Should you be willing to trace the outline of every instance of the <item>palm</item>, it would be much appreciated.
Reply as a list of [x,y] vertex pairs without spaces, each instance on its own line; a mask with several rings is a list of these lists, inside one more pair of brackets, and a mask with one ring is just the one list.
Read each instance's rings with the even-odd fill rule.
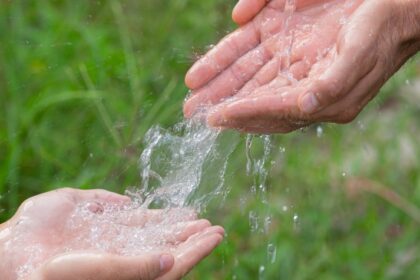
[[[63,189],[35,197],[24,203],[14,218],[7,223],[0,235],[9,240],[0,243],[0,251],[4,250],[10,257],[9,262],[3,261],[0,270],[6,272],[5,279],[16,279],[16,272],[20,278],[34,277],[30,274],[36,269],[51,276],[45,279],[74,279],[75,275],[79,275],[79,279],[88,278],[99,268],[114,261],[116,267],[126,265],[130,272],[130,264],[137,266],[150,255],[155,255],[160,252],[169,252],[175,255],[175,266],[165,275],[166,279],[176,279],[188,271],[220,242],[223,231],[220,227],[210,227],[209,221],[197,220],[193,212],[180,209],[172,213],[159,210],[131,210],[126,207],[130,202],[130,198],[101,190],[77,191],[70,189]],[[97,272],[94,279],[112,279],[116,277],[111,272],[102,277]],[[115,271],[124,279],[131,279],[132,275],[123,278],[124,271]],[[91,266],[84,267],[83,263],[91,263]],[[171,217],[170,221],[165,217]]]
[[[257,132],[261,129],[266,132],[289,131],[303,125],[302,120],[303,116],[298,114],[298,95],[292,93],[300,90],[319,78],[332,63],[337,53],[337,45],[340,29],[361,2],[356,0],[336,1],[306,1],[320,4],[300,7],[290,16],[292,11],[288,10],[284,0],[275,0],[270,2],[254,19],[223,39],[219,44],[194,65],[187,75],[186,83],[193,91],[193,95],[188,99],[184,107],[185,116],[190,117],[201,108],[210,108],[209,122],[214,125],[230,127]],[[273,103],[277,104],[275,116],[267,115],[267,111]],[[253,105],[256,96],[266,103],[257,108]],[[235,96],[226,102],[226,98]]]

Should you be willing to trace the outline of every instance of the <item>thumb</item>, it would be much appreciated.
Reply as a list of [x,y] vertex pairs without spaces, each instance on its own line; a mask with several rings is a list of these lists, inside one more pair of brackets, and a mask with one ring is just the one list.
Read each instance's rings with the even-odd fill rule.
[[109,280],[113,279],[128,280],[134,279],[147,280],[153,280],[169,271],[172,267],[174,263],[174,259],[172,255],[164,253],[162,254],[148,254],[143,256],[131,257],[119,256],[107,254],[87,253],[71,253],[56,257],[44,264],[40,270],[31,279],[56,280],[90,279],[93,280]]
[[[153,280],[164,274],[170,270],[174,264],[174,257],[169,254],[155,254],[153,255],[148,255],[140,257],[135,258],[127,263],[127,269],[131,269],[126,278],[125,279]],[[115,280],[115,277],[111,278]]]

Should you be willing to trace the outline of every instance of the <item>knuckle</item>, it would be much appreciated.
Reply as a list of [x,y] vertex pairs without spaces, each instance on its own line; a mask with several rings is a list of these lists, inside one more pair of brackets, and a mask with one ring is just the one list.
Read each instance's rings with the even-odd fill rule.
[[145,280],[154,279],[156,276],[156,269],[152,262],[148,261],[145,261],[143,265],[138,268],[137,275],[137,279],[140,280]]
[[239,62],[232,65],[231,70],[231,72],[235,79],[242,83],[246,81],[247,79],[247,66],[243,63]]

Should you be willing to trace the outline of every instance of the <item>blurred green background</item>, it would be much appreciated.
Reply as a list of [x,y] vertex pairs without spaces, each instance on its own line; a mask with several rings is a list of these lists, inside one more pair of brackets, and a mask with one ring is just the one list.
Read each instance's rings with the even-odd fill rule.
[[[168,0],[33,1],[3,0],[0,4],[0,222],[8,219],[25,198],[59,187],[105,188],[122,193],[128,186],[138,186],[140,181],[137,161],[141,152],[143,136],[152,125],[159,124],[168,127],[182,119],[181,108],[187,90],[183,84],[184,73],[206,46],[216,41],[234,27],[230,20],[230,12],[235,0]],[[245,175],[244,140],[237,148],[231,159],[225,185],[232,189],[223,204],[215,200],[203,215],[226,228],[227,236],[223,244],[189,275],[188,279],[345,279],[420,279],[420,93],[420,66],[417,60],[413,60],[385,86],[381,93],[352,125],[322,125],[275,138],[268,181],[268,205],[261,202],[250,190],[253,178]],[[270,215],[272,223],[268,232],[251,232],[248,216],[250,212]]]

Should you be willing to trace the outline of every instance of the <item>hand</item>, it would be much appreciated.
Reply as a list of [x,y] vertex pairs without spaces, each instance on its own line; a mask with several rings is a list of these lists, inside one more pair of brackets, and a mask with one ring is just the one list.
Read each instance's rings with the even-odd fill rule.
[[327,122],[346,123],[352,121],[369,101],[374,97],[385,82],[411,56],[419,50],[419,33],[417,13],[408,13],[411,4],[412,11],[419,11],[415,1],[375,1],[350,0],[336,1],[317,0],[297,1],[298,5],[292,16],[293,7],[285,7],[285,0],[272,0],[266,5],[263,1],[241,0],[234,11],[233,18],[242,26],[224,39],[193,66],[187,74],[186,83],[193,91],[191,96],[184,105],[184,113],[188,118],[205,108],[208,123],[213,126],[225,128],[234,128],[249,132],[265,133],[288,132],[315,122]]
[[134,209],[130,207],[130,198],[102,190],[92,190],[84,191],[72,189],[61,189],[34,197],[24,202],[12,219],[0,226],[0,269],[3,280],[16,279],[44,280],[89,279],[177,279],[182,277],[207,255],[221,242],[223,235],[223,228],[212,226],[205,220],[197,220],[193,212],[185,209],[159,210]]

